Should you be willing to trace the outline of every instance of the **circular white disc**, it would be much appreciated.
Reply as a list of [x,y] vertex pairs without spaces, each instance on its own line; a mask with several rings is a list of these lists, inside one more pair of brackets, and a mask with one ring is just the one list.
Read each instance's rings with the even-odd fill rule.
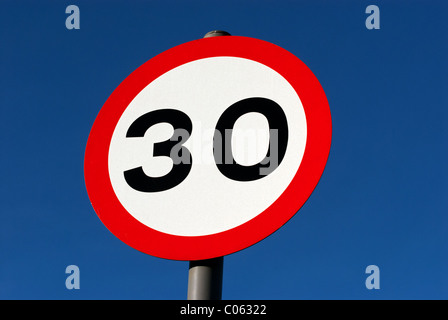
[[[108,161],[109,175],[114,192],[125,209],[136,219],[148,227],[164,233],[182,236],[198,236],[214,234],[236,227],[250,220],[268,208],[285,190],[298,170],[304,153],[307,136],[306,118],[300,99],[291,85],[276,71],[258,62],[236,57],[212,57],[193,61],[179,66],[167,72],[149,84],[136,96],[123,113],[114,131],[110,144]],[[213,155],[213,137],[218,119],[227,108],[236,102],[250,97],[260,97],[272,100],[282,107],[288,122],[288,142],[285,155],[280,165],[269,175],[255,181],[235,181],[224,176],[217,168]],[[172,168],[172,159],[164,156],[153,157],[153,143],[169,140],[173,133],[173,127],[167,123],[156,124],[147,130],[144,137],[128,139],[126,133],[132,123],[143,114],[159,109],[177,109],[187,114],[193,124],[191,136],[184,145],[192,154],[192,168],[185,180],[173,188],[159,192],[140,192],[130,187],[124,177],[124,171],[141,166],[147,176],[156,177],[166,175]],[[253,165],[265,157],[268,146],[269,126],[263,115],[256,113],[247,113],[236,120],[232,140],[232,148],[235,160],[242,165]]]

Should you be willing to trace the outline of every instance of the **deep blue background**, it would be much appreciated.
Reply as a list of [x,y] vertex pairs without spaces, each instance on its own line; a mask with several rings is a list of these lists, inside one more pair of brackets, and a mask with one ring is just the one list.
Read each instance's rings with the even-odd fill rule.
[[[276,233],[254,246],[225,258],[223,299],[448,299],[448,232],[448,153],[447,44],[446,1],[224,1],[3,1],[0,5],[0,100],[1,110],[0,299],[186,299],[188,263],[154,258],[128,247],[109,232],[94,213],[85,190],[83,171],[84,150],[90,129],[101,107],[120,82],[139,66],[159,53],[179,44],[202,37],[209,30],[222,29],[233,34],[263,39],[287,49],[306,63],[322,84],[331,108],[333,124],[332,146],[326,169],[315,191],[297,215]],[[81,30],[67,30],[65,8],[71,4],[79,5],[81,15]],[[367,290],[365,268],[373,263],[381,269],[381,290]],[[81,290],[67,290],[65,268],[72,264],[79,266],[81,273]],[[370,3],[380,7],[380,30],[365,29],[366,8]]]

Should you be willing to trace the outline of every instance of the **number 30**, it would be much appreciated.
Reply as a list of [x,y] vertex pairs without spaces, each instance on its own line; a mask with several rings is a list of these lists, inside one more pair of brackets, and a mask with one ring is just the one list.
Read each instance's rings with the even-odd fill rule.
[[[269,99],[256,97],[241,100],[233,104],[223,112],[216,125],[213,143],[213,153],[218,170],[227,178],[238,181],[253,181],[268,175],[279,166],[285,154],[288,140],[288,125],[284,111],[277,103]],[[129,186],[136,190],[143,192],[156,192],[168,190],[180,184],[188,175],[192,166],[192,157],[190,151],[183,145],[190,136],[192,131],[192,123],[189,117],[181,111],[173,109],[163,109],[149,112],[139,117],[132,123],[127,132],[126,137],[131,138],[143,137],[146,131],[155,124],[162,123],[168,123],[174,127],[174,135],[168,140],[154,144],[153,156],[165,156],[172,157],[175,146],[179,145],[177,156],[185,161],[173,161],[173,166],[170,172],[160,177],[151,177],[145,174],[142,167],[139,167],[124,171],[124,177]],[[231,140],[234,124],[241,116],[250,112],[254,112],[262,114],[268,120],[270,136],[268,150],[264,159],[258,163],[250,166],[241,165],[235,162],[232,152]],[[227,159],[223,163],[222,159]]]

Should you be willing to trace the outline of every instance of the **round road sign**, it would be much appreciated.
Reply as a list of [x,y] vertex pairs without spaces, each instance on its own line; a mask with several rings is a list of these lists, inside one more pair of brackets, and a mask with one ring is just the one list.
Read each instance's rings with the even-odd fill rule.
[[331,118],[328,103],[323,90],[317,79],[304,63],[288,51],[268,42],[247,37],[227,36],[196,40],[172,48],[147,61],[124,80],[110,96],[100,111],[94,123],[87,143],[84,166],[87,191],[94,209],[101,220],[111,232],[128,245],[153,256],[177,260],[201,260],[226,255],[248,247],[270,235],[288,221],[302,206],[315,188],[325,167],[331,144]]

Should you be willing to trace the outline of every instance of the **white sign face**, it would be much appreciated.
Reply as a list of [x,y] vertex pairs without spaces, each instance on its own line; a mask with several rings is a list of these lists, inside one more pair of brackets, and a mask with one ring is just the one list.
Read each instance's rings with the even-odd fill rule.
[[325,166],[331,143],[331,117],[324,91],[313,74],[298,58],[278,46],[252,38],[228,36],[207,38],[186,43],[168,50],[153,58],[137,69],[120,84],[105,103],[94,123],[87,143],[84,168],[87,190],[94,209],[103,223],[121,240],[140,251],[159,257],[178,260],[196,260],[212,258],[232,253],[252,245],[273,233],[291,218],[307,200],[317,184]]
[[[236,227],[252,219],[271,205],[285,190],[298,170],[304,151],[306,142],[306,118],[301,102],[295,90],[279,73],[261,63],[237,57],[214,57],[189,62],[167,72],[149,84],[136,96],[123,113],[113,133],[109,150],[109,173],[113,189],[124,208],[136,219],[145,225],[158,231],[179,236],[199,236],[217,233]],[[253,181],[236,181],[225,176],[217,169],[213,153],[213,139],[217,122],[227,108],[237,102],[251,97],[262,97],[276,102],[284,111],[288,124],[288,145],[282,163],[267,176]],[[192,157],[192,165],[188,176],[179,184],[172,188],[157,192],[142,192],[134,189],[126,182],[123,172],[140,166],[149,177],[163,177],[172,170],[173,160],[168,156],[153,156],[153,144],[171,139],[174,132],[173,126],[163,121],[149,128],[141,138],[126,138],[127,132],[134,121],[148,112],[174,108],[189,116],[193,124],[191,136],[183,144],[189,151]],[[235,161],[243,165],[252,165],[261,161],[266,155],[269,145],[269,127],[267,119],[261,113],[251,112],[240,116],[233,126],[231,145]]]

